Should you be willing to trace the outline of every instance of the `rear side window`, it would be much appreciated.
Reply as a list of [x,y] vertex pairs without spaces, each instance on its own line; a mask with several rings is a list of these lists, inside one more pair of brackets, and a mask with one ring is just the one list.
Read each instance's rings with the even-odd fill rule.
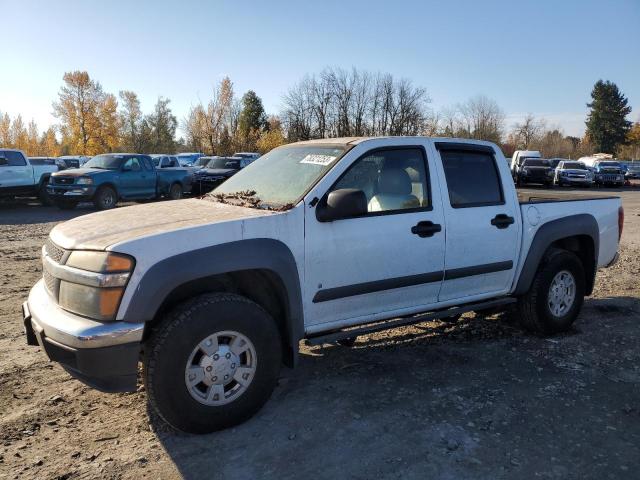
[[142,162],[145,169],[145,170],[152,171],[153,169],[152,162],[150,157],[141,157]]
[[20,152],[12,151],[0,151],[0,156],[4,156],[7,160],[8,166],[26,166],[26,161],[24,157]]
[[494,157],[488,153],[467,151],[440,151],[448,189],[451,206],[455,208],[477,207],[504,204],[504,199],[499,174]]

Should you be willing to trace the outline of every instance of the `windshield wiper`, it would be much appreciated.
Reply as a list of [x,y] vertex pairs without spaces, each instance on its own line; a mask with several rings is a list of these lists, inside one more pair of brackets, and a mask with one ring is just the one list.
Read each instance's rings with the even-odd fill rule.
[[252,190],[244,190],[246,191],[241,191],[226,193],[217,193],[213,192],[206,195],[204,198],[211,198],[220,203],[224,203],[239,206],[251,208],[256,208],[273,211],[287,211],[295,206],[291,203],[283,205],[273,205],[265,203],[258,197],[256,196],[256,192]]

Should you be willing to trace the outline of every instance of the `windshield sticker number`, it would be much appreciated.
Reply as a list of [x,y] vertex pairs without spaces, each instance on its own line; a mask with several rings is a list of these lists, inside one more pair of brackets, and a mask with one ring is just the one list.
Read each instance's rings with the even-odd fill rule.
[[299,163],[302,164],[311,164],[325,166],[329,165],[336,158],[335,156],[318,154],[309,154],[303,158]]

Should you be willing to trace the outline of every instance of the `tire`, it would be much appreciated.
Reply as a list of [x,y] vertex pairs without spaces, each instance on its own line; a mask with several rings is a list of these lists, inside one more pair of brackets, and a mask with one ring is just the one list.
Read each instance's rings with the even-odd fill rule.
[[55,205],[59,208],[63,210],[71,210],[75,209],[79,202],[67,200],[59,200],[55,202]]
[[182,186],[178,183],[173,183],[175,184],[172,184],[169,190],[168,195],[169,200],[178,200],[182,198],[183,194],[182,190]]
[[[569,329],[579,314],[584,300],[585,288],[585,278],[584,271],[581,261],[574,253],[559,249],[552,249],[544,257],[528,292],[519,299],[518,310],[521,325],[526,330],[540,334],[547,335],[565,331]],[[551,304],[558,305],[558,301],[553,301],[553,288],[555,279],[562,279],[564,274],[568,275],[573,283],[573,300],[554,313]],[[559,291],[562,298],[562,290],[569,291],[560,285]],[[564,295],[565,300],[572,295]]]
[[95,207],[99,210],[107,210],[113,208],[117,205],[118,199],[116,191],[111,187],[107,186],[103,186],[98,189],[94,196],[93,201]]
[[49,206],[53,205],[53,202],[46,190],[46,188],[44,185],[39,189],[38,193],[38,197],[40,201],[43,206]]
[[[248,419],[258,411],[270,397],[277,383],[282,360],[281,340],[275,321],[261,306],[239,295],[226,293],[211,293],[198,296],[179,305],[164,317],[158,329],[154,331],[144,348],[144,381],[150,405],[166,423],[178,430],[189,433],[208,433],[236,425]],[[247,350],[237,356],[227,356],[231,353],[226,345],[233,344],[233,340],[225,342],[224,334],[235,334],[235,339],[243,337],[249,340],[249,344],[243,343]],[[233,374],[229,369],[236,365],[253,365],[253,374],[242,374],[247,382],[246,388],[235,380],[239,367]],[[215,376],[226,374],[231,378],[222,387],[222,395],[212,395],[211,401],[218,404],[207,404],[209,394],[223,379]],[[199,347],[214,336],[218,336],[218,347],[207,354]],[[202,365],[213,365],[208,374]],[[223,355],[229,360],[224,364],[216,364],[215,361],[224,362]],[[199,375],[189,373],[192,366]],[[191,390],[187,385],[188,381],[193,383]]]

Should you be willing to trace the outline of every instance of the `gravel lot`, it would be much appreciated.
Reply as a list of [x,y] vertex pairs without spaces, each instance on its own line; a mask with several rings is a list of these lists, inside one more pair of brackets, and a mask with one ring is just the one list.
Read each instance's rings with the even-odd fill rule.
[[270,402],[256,417],[235,429],[204,436],[187,436],[170,431],[147,413],[145,393],[107,395],[96,392],[71,379],[58,365],[49,363],[38,348],[26,346],[22,332],[20,306],[41,274],[39,251],[53,225],[91,210],[64,212],[25,201],[0,206],[0,478],[213,478],[236,479],[275,478],[439,478],[443,479],[548,478],[637,478],[640,461],[640,286],[640,191],[622,192],[627,217],[619,264],[599,273],[594,296],[588,299],[573,331],[547,339],[524,334],[509,322],[509,316],[481,318],[469,313],[453,325],[436,321],[361,338],[354,349],[335,346],[305,348],[298,370],[283,369],[280,384]]

